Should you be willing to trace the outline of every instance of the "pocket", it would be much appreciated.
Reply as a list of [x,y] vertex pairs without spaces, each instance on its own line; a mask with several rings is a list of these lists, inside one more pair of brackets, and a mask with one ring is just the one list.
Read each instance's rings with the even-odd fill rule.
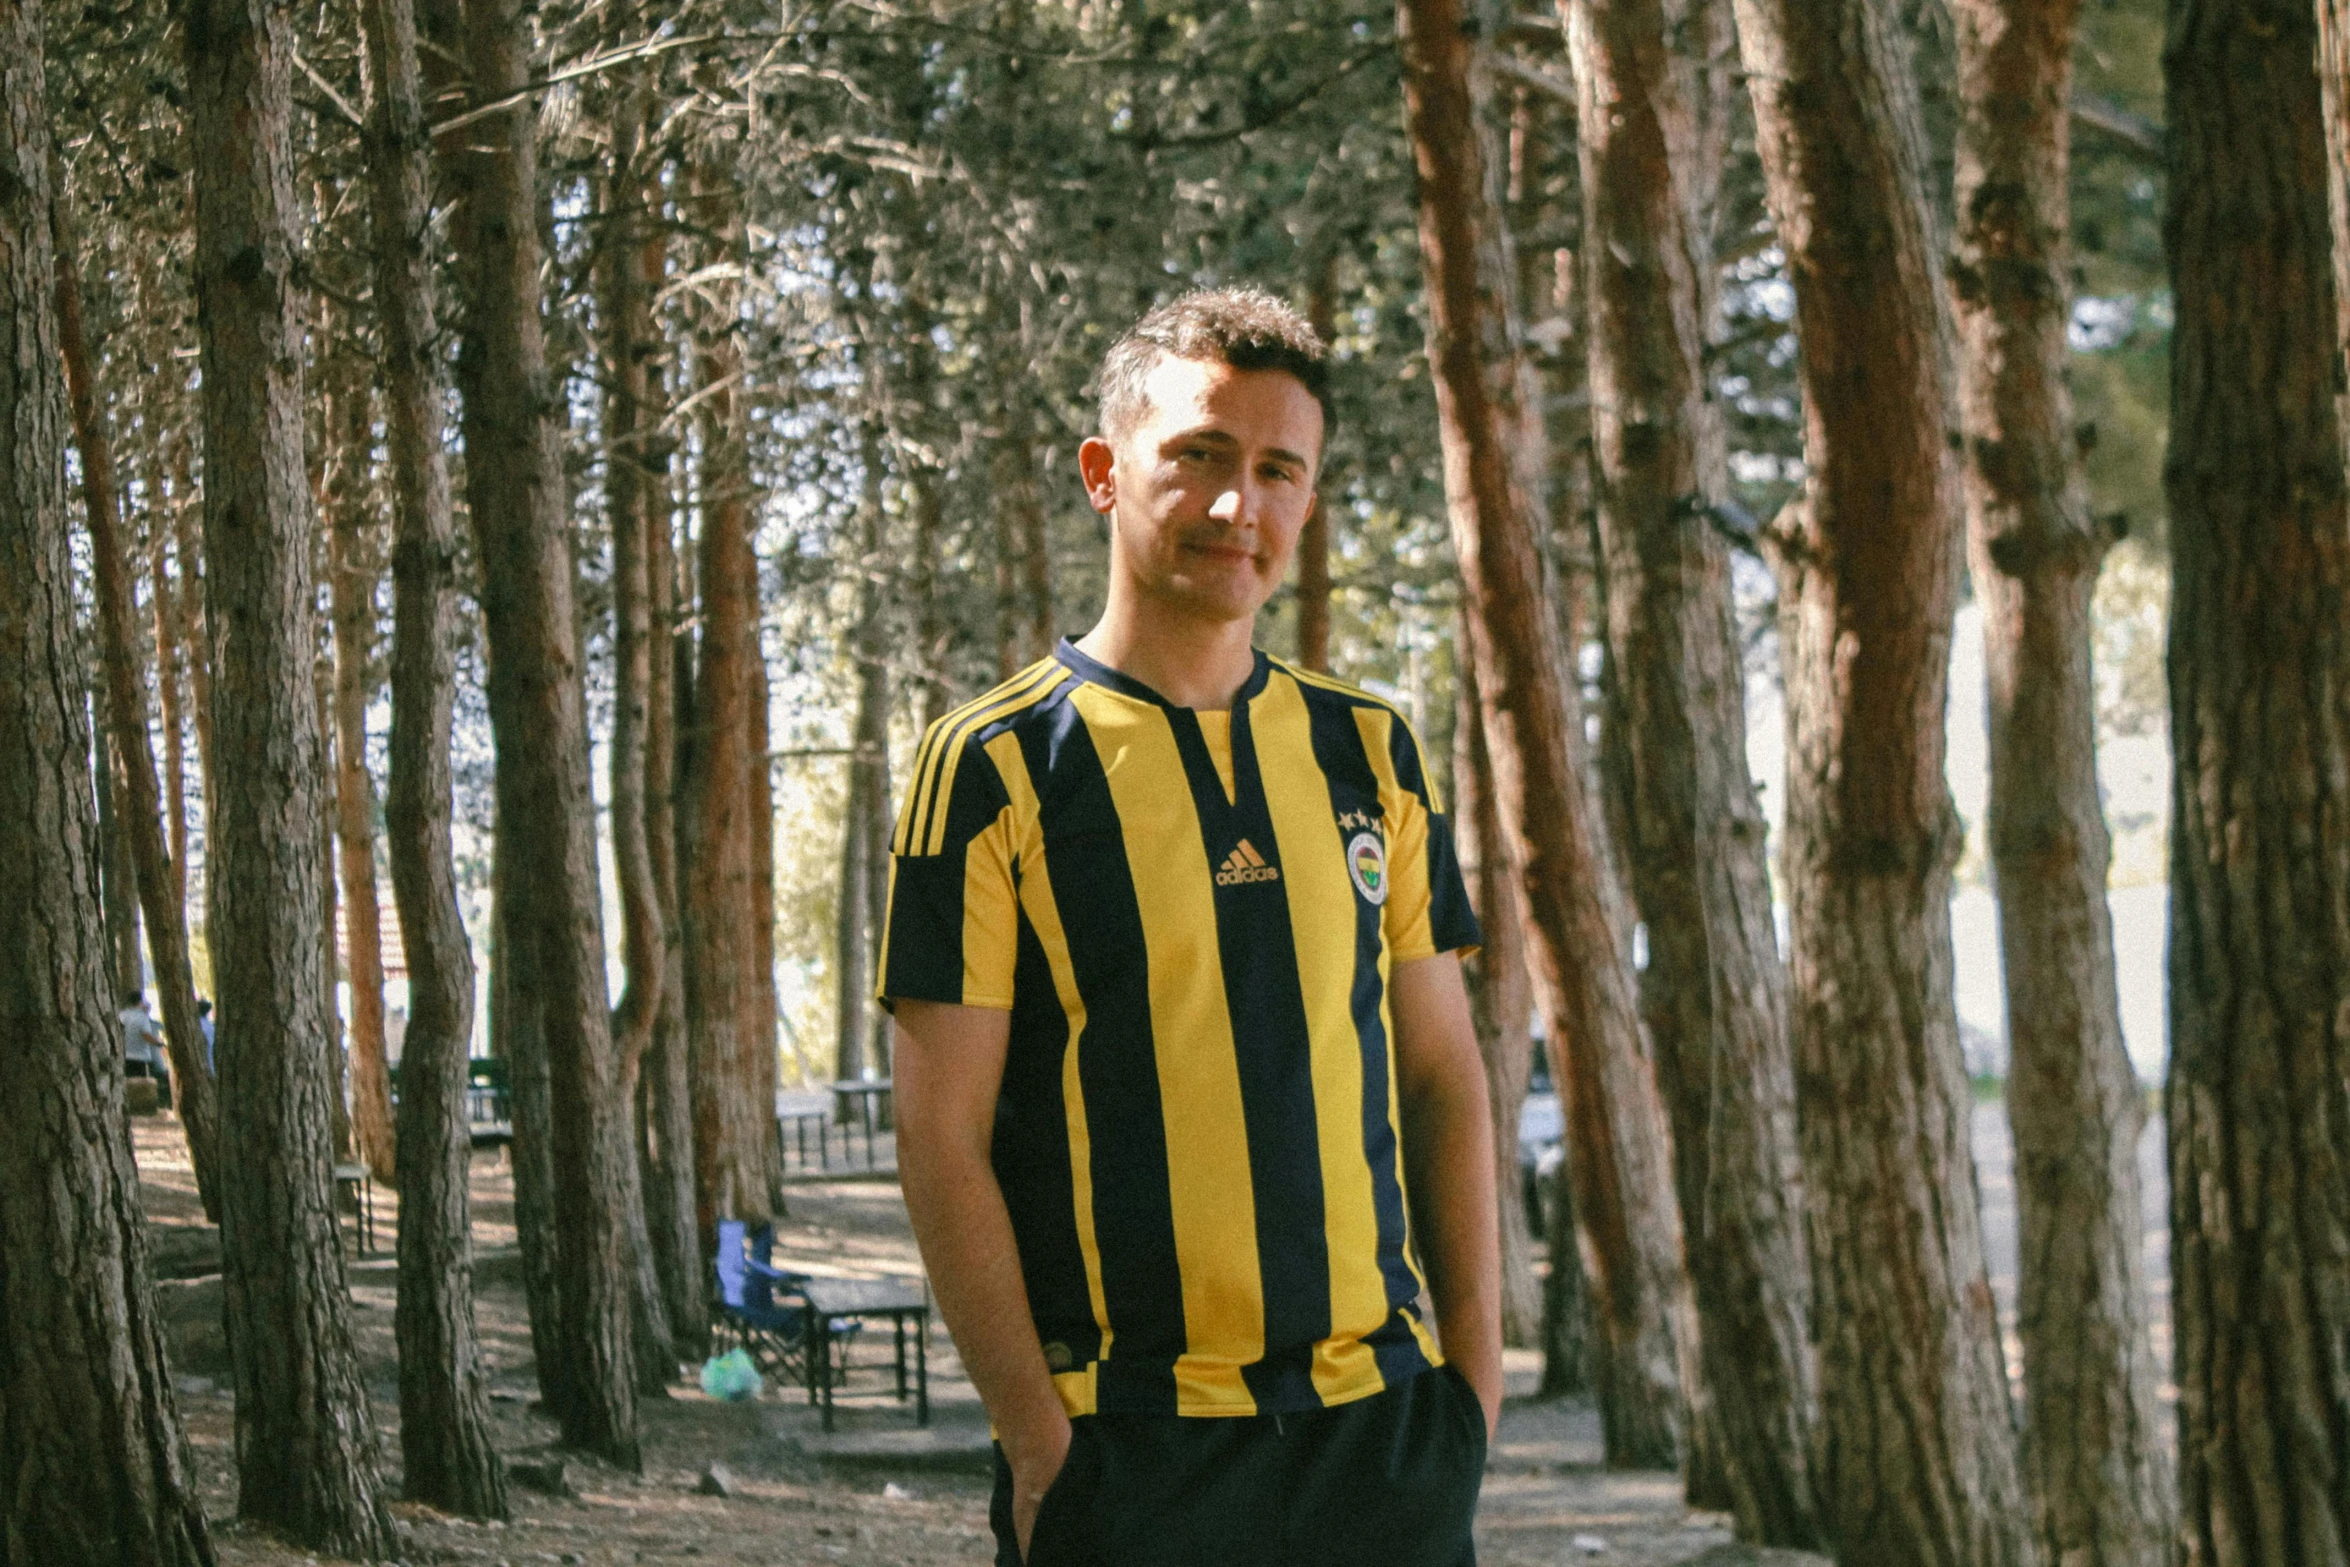
[[1093,1460],[1090,1421],[1073,1421],[1070,1445],[1061,1468],[1041,1499],[1024,1567],[1055,1567],[1056,1563],[1086,1561],[1086,1556],[1069,1554],[1069,1535],[1083,1538],[1082,1513],[1091,1485]]
[[1466,1435],[1475,1458],[1475,1467],[1481,1472],[1488,1454],[1489,1436],[1482,1402],[1473,1386],[1456,1366],[1448,1361],[1439,1368],[1439,1374],[1448,1382],[1458,1418],[1465,1423]]

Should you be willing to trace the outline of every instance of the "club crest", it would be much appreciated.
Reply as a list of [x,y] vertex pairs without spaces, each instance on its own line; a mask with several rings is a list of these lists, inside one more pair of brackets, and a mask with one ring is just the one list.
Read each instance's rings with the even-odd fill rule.
[[1349,841],[1346,850],[1348,872],[1358,893],[1374,906],[1383,904],[1387,895],[1387,879],[1383,839],[1373,831],[1357,832]]

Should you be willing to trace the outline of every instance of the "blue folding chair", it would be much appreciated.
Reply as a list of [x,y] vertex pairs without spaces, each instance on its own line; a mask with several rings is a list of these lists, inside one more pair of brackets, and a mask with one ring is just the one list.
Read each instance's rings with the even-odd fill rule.
[[720,1220],[715,1268],[717,1290],[712,1302],[713,1334],[723,1340],[729,1333],[759,1366],[773,1374],[790,1373],[813,1386],[809,1349],[810,1307],[798,1291],[803,1277],[771,1266],[773,1235],[771,1226],[761,1224],[754,1233],[742,1220]]
[[798,1333],[794,1355],[812,1404],[819,1402],[819,1395],[839,1387],[847,1369],[847,1351],[866,1326],[861,1318],[832,1317],[826,1320],[824,1333],[811,1333],[815,1324],[812,1307],[805,1292],[807,1276],[772,1267],[774,1233],[771,1224],[763,1223],[748,1230],[745,1246],[748,1277],[747,1290],[754,1296],[763,1283],[770,1291],[781,1291],[799,1303],[790,1309],[797,1314]]

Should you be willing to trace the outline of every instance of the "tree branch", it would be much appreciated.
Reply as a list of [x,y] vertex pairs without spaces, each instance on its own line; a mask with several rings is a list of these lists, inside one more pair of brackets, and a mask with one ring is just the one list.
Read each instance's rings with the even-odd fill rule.
[[517,106],[555,86],[626,63],[695,45],[721,41],[721,35],[712,34],[670,38],[653,37],[615,50],[594,54],[579,62],[529,82],[516,91],[428,125],[429,132],[436,136],[465,126]]
[[2108,100],[2077,91],[2071,100],[2070,115],[2075,125],[2098,133],[2147,164],[2158,169],[2167,168],[2166,133],[2161,125]]

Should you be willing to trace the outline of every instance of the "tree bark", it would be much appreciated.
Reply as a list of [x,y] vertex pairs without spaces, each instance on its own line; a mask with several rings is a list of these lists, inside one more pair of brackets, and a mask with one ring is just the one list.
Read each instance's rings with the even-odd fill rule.
[[95,805],[86,764],[93,740],[83,718],[65,482],[68,407],[54,294],[72,251],[51,234],[52,168],[38,9],[0,5],[0,481],[0,820],[11,824],[0,862],[0,1125],[0,1338],[0,1567],[211,1567],[213,1557],[151,1293],[143,1218],[124,1117],[120,1039],[94,865]]
[[136,878],[122,798],[129,790],[110,718],[111,700],[98,691],[90,693],[96,727],[93,767],[96,784],[103,917],[109,944],[108,988],[117,1002],[144,991],[144,967],[140,953],[140,924]]
[[[180,571],[180,589],[178,597],[179,639],[186,655],[199,765],[198,775],[208,843],[214,790],[211,700],[211,663],[203,584],[202,499],[191,476],[192,440],[183,433],[173,441],[173,530]],[[205,905],[209,913],[211,875],[207,865]]]
[[517,1237],[535,1372],[543,1403],[551,1410],[561,1408],[575,1396],[570,1381],[577,1371],[566,1348],[563,1298],[558,1285],[560,1270],[551,1075],[548,1063],[543,1003],[529,981],[518,924],[518,895],[510,891],[520,852],[512,847],[502,819],[493,856],[492,1048],[506,1062],[514,1135],[510,1150]]
[[181,910],[184,941],[187,898],[188,821],[186,811],[184,662],[179,634],[178,591],[167,572],[163,502],[150,490],[150,505],[155,513],[151,526],[149,551],[150,599],[158,681],[159,706],[165,746],[163,781],[166,843],[173,903]]
[[428,235],[430,170],[412,0],[364,0],[359,9],[367,95],[366,145],[372,267],[378,314],[394,517],[390,756],[385,805],[386,847],[409,979],[410,1002],[395,1132],[402,1183],[397,1312],[404,1498],[478,1520],[509,1516],[503,1465],[495,1450],[474,1313],[469,1185],[471,1141],[466,1099],[475,969],[458,902],[453,856],[450,750],[458,615],[452,494],[443,443],[446,402]]
[[1453,817],[1458,861],[1486,939],[1469,964],[1471,1002],[1493,1119],[1500,1234],[1502,1335],[1506,1346],[1536,1346],[1541,1339],[1542,1291],[1533,1267],[1534,1242],[1524,1198],[1517,1129],[1532,1072],[1532,993],[1526,966],[1524,922],[1520,897],[1509,873],[1466,627],[1455,642],[1456,709],[1453,754]]
[[2159,1434],[2137,1157],[2143,1115],[2137,1081],[2123,1045],[2106,883],[2111,854],[2096,770],[2096,685],[2091,656],[2091,597],[2108,538],[2091,518],[2066,384],[2069,109],[2077,4],[1956,0],[1960,127],[1956,157],[1956,231],[1950,278],[1960,345],[1959,405],[1972,585],[1984,609],[1990,750],[1989,847],[1999,914],[2011,1061],[2006,1099],[2014,1139],[2021,1240],[2020,1327],[2029,1435],[2022,1453],[2042,1552],[2070,1567],[2160,1567],[2171,1558],[2172,1492]]
[[2002,1566],[2038,1560],[2016,1456],[2012,1413],[1985,1265],[1952,988],[1949,889],[1961,832],[1943,774],[1947,668],[1961,544],[1949,443],[1948,337],[1923,181],[1923,131],[1900,40],[1877,0],[1738,0],[1737,12],[1769,202],[1794,285],[1806,416],[1806,489],[1775,525],[1788,708],[1789,796],[1784,864],[1791,929],[1789,981],[1804,1173],[1813,1210],[1815,1306],[1826,1445],[1817,1480],[1830,1534],[1845,1560]]
[[2350,1003],[2350,826],[2336,800],[2349,763],[2350,653],[2341,622],[2350,534],[2325,183],[2329,169],[2311,14],[2239,0],[2174,0],[2165,55],[2170,203],[2166,232],[2176,309],[2165,491],[2171,523],[2172,591],[2169,667],[2174,766],[2169,947],[2171,1237],[2183,1551],[2186,1567],[2334,1567],[2350,1562],[2350,1054],[2340,1021]]
[[[747,1030],[758,1057],[761,1103],[772,1106],[778,1083],[779,1002],[775,983],[776,882],[770,717],[771,691],[759,619],[755,612],[748,644],[747,676],[750,688],[746,699],[749,813],[750,865],[745,888],[751,937]],[[785,1210],[779,1129],[771,1110],[765,1123],[771,1211],[779,1215]]]
[[1762,817],[1747,768],[1742,669],[1725,549],[1706,515],[1724,480],[1723,418],[1706,382],[1705,348],[1716,310],[1710,222],[1721,163],[1706,60],[1729,47],[1727,6],[1702,0],[1573,0],[1562,6],[1578,90],[1596,492],[1615,703],[1608,747],[1627,871],[1649,945],[1640,1003],[1673,1131],[1676,1181],[1700,1326],[1704,1389],[1740,1537],[1776,1547],[1817,1548],[1824,1540],[1810,1457],[1817,1395],[1793,1080]]
[[[339,884],[332,802],[316,817],[319,873],[324,905],[317,956],[326,1009],[325,1057],[328,1075],[332,1161],[336,1164],[353,1162],[349,1065],[338,993],[342,978],[338,892]],[[331,659],[322,653],[312,668],[317,730],[322,739],[322,765],[331,777],[337,764],[333,699],[333,672]],[[330,570],[323,548],[312,571]],[[324,506],[319,486],[313,485],[313,502]]]
[[[684,931],[679,898],[679,815],[675,793],[681,772],[678,740],[681,687],[690,687],[687,641],[679,629],[677,568],[672,521],[673,484],[665,472],[650,488],[646,530],[650,649],[645,747],[648,863],[664,922],[663,983],[641,1089],[639,1145],[645,1157],[647,1218],[677,1352],[695,1358],[707,1351],[707,1309],[698,1221],[685,1005]],[[658,278],[664,273],[663,240],[656,227],[644,237],[643,277]],[[662,448],[665,465],[673,442]]]
[[1543,1280],[1541,1344],[1544,1360],[1538,1390],[1539,1397],[1589,1396],[1593,1390],[1594,1325],[1588,1283],[1582,1267],[1571,1171],[1562,1168],[1546,1208],[1544,1246],[1550,1269]]
[[834,1073],[840,1080],[887,1076],[883,1013],[872,998],[881,924],[887,900],[887,826],[888,779],[887,740],[888,701],[886,631],[881,575],[884,570],[883,445],[878,415],[869,413],[864,421],[861,454],[865,477],[855,569],[857,613],[851,643],[858,678],[844,812],[835,955],[838,1038]]
[[177,1110],[184,1127],[206,1220],[219,1223],[218,1116],[213,1074],[197,1014],[183,899],[164,834],[161,796],[149,737],[147,692],[133,624],[133,595],[108,428],[98,403],[92,346],[87,338],[80,299],[78,255],[61,180],[53,171],[51,231],[55,245],[55,326],[61,348],[90,532],[107,696],[107,726],[122,792],[114,801],[116,841],[130,852],[162,1008]]
[[2315,0],[2318,26],[2318,66],[2330,176],[2328,185],[2333,226],[2334,285],[2338,341],[2344,360],[2340,416],[2346,447],[2350,451],[2350,0]]
[[1029,313],[1025,302],[998,309],[999,331],[1014,355],[1000,372],[1005,390],[1003,426],[992,453],[999,551],[997,568],[998,666],[1004,679],[1028,663],[1049,655],[1055,643],[1048,527],[1040,486],[1036,413],[1028,386]]
[[[641,1463],[630,1344],[630,1293],[621,1187],[623,1116],[610,1028],[589,751],[564,480],[552,416],[562,403],[547,362],[540,283],[545,197],[537,178],[536,107],[526,96],[472,124],[448,160],[457,198],[464,315],[459,363],[469,507],[481,566],[489,653],[488,698],[495,740],[498,831],[507,850],[502,887],[512,994],[537,1025],[519,1033],[514,1064],[519,1159],[525,1076],[543,1084],[553,1269],[552,1362],[539,1370],[565,1441],[634,1471]],[[464,56],[477,109],[519,95],[529,79],[528,16],[515,0],[463,0]]]
[[372,671],[379,562],[367,496],[367,471],[373,444],[373,418],[364,370],[345,355],[326,392],[324,416],[329,450],[326,459],[326,500],[330,515],[330,596],[334,654],[335,810],[345,967],[350,994],[347,1053],[354,1149],[376,1180],[396,1186],[396,1153],[386,1040],[381,921],[376,874],[373,785],[366,763],[366,712],[376,689]]
[[216,979],[227,1335],[234,1372],[240,1513],[309,1547],[372,1559],[396,1543],[375,1471],[378,1441],[350,1335],[336,1220],[329,1189],[328,1011],[317,960],[325,915],[318,842],[324,758],[311,679],[316,647],[309,496],[304,492],[301,357],[291,181],[288,18],[272,0],[191,0],[182,22],[195,174],[195,279],[202,333],[207,621],[213,648],[217,785],[208,820],[209,903]]
[[[699,1232],[705,1250],[720,1217],[758,1222],[771,1217],[767,1154],[773,1136],[772,1041],[763,1054],[748,1022],[756,954],[750,917],[752,844],[750,661],[756,656],[757,566],[753,546],[745,414],[733,387],[742,369],[735,318],[730,312],[706,325],[699,365],[702,387],[701,643],[691,744],[694,803],[684,905],[686,994]],[[698,170],[695,193],[712,212],[706,225],[739,251],[739,199],[722,173]]]
[[[647,1217],[643,1171],[633,1120],[644,1065],[658,1021],[667,947],[666,915],[654,880],[646,813],[648,708],[653,660],[648,535],[657,524],[654,503],[666,478],[644,460],[658,421],[647,418],[650,358],[660,348],[650,306],[659,279],[644,274],[652,176],[644,136],[650,105],[642,68],[634,68],[617,85],[597,268],[598,316],[605,335],[603,377],[606,485],[612,546],[614,709],[608,751],[609,817],[621,909],[625,984],[612,1019],[620,1102],[631,1116],[630,1135],[622,1139],[621,1202],[627,1232],[638,1391],[663,1397],[679,1366]],[[611,19],[615,36],[636,26],[632,7]]]
[[[1296,546],[1297,572],[1297,651],[1300,665],[1323,673],[1329,670],[1331,591],[1330,558],[1331,534],[1328,505],[1316,503],[1301,529]],[[1335,336],[1336,250],[1326,244],[1311,265],[1307,309],[1309,323],[1327,348]]]
[[940,372],[934,336],[941,318],[919,291],[908,289],[905,324],[899,335],[906,358],[905,413],[893,407],[892,418],[907,478],[914,537],[907,570],[916,648],[911,673],[914,727],[919,734],[947,710],[950,681],[947,673],[953,636],[939,592],[940,558],[947,536],[945,513],[949,458],[946,448],[954,439],[937,406]]
[[1517,337],[1514,267],[1480,136],[1462,8],[1457,0],[1403,0],[1399,7],[1407,117],[1419,175],[1420,234],[1449,510],[1505,843],[1528,912],[1530,965],[1547,1021],[1565,1113],[1570,1178],[1595,1326],[1594,1363],[1608,1462],[1625,1467],[1675,1464],[1683,1451],[1683,1388],[1695,1365],[1664,1114],[1643,1046],[1629,959],[1629,926],[1584,772],[1579,695],[1567,677],[1538,541],[1547,531],[1541,485],[1546,461],[1538,395]]

